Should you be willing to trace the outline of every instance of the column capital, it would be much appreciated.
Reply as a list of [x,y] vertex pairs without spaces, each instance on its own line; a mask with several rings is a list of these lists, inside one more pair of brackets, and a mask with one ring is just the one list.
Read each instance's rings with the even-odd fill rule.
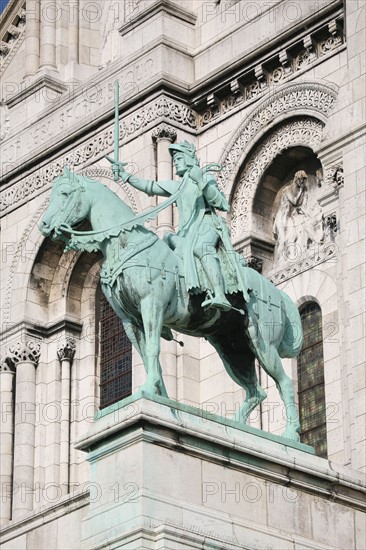
[[8,358],[15,368],[20,362],[29,362],[34,363],[36,367],[39,361],[40,355],[40,343],[31,340],[29,341],[17,343],[8,350]]
[[57,347],[57,354],[60,361],[67,359],[71,362],[73,360],[75,353],[76,348],[76,344],[75,339],[68,337],[64,337],[59,343]]
[[0,361],[0,374],[5,372],[9,372],[13,374],[14,374],[14,366],[10,358],[6,357],[5,359]]
[[172,127],[165,123],[163,123],[158,126],[152,131],[152,139],[155,143],[156,142],[161,139],[167,139],[173,143],[176,140],[177,136],[176,130]]

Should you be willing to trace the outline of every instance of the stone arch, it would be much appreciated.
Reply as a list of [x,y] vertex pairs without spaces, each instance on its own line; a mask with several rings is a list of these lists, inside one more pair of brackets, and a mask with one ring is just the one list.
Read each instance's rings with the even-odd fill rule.
[[250,228],[250,219],[256,194],[264,174],[276,157],[288,148],[303,147],[313,150],[321,141],[324,124],[320,121],[311,117],[303,116],[288,120],[279,125],[268,134],[262,140],[252,152],[248,159],[232,194],[231,206],[231,229],[234,240],[239,240]]
[[222,170],[217,179],[221,190],[228,196],[232,195],[232,191],[238,172],[254,145],[267,133],[275,126],[289,118],[293,118],[297,116],[304,116],[311,117],[325,124],[337,96],[338,86],[316,81],[306,81],[306,82],[287,84],[270,94],[259,103],[240,125],[225,149],[220,160]]
[[306,271],[297,275],[296,278],[292,278],[280,285],[281,290],[287,293],[296,305],[300,307],[305,303],[309,301],[315,301],[320,307],[324,317],[333,312],[337,309],[337,285],[333,278],[326,272],[319,268],[313,268],[312,270]]
[[230,218],[232,235],[235,240],[239,240],[250,230],[251,220],[255,198],[264,175],[278,155],[289,149],[304,148],[313,151],[320,143],[324,126],[322,122],[310,117],[298,117],[286,121],[279,125],[268,134],[264,138],[251,153],[241,173],[240,178],[232,193]]
[[[59,258],[57,265],[51,266],[45,264],[45,269],[48,273],[47,279],[49,283],[39,281],[40,285],[38,291],[44,296],[39,301],[38,315],[33,301],[31,318],[44,324],[55,315],[66,311],[65,300],[73,269],[80,255],[79,253],[70,252],[65,255],[58,248],[60,246],[43,237],[39,231],[38,225],[49,203],[51,197],[47,196],[34,213],[15,248],[12,258],[4,297],[2,317],[3,326],[5,329],[15,323],[27,318],[27,309],[32,301],[30,297],[32,285],[32,277],[37,269],[41,271],[42,257],[45,251],[57,254]],[[109,187],[137,213],[141,211],[141,205],[136,192],[127,184],[123,182],[114,182],[111,176],[111,171],[103,167],[93,166],[81,171],[82,174],[98,179]],[[55,304],[60,300],[56,310],[48,308],[50,300]]]

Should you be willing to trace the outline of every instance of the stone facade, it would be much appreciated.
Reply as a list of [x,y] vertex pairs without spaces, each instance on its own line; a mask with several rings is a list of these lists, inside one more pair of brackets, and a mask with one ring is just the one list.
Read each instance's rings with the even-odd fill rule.
[[[300,306],[314,300],[322,311],[328,459],[355,481],[365,469],[365,266],[365,4],[363,0],[288,1],[207,0],[10,0],[1,23],[1,170],[2,262],[1,465],[3,549],[79,548],[87,538],[80,525],[95,497],[85,452],[76,444],[89,430],[99,403],[99,368],[96,350],[95,296],[99,278],[100,258],[97,254],[62,253],[62,246],[42,237],[37,226],[48,204],[52,181],[66,166],[104,182],[138,213],[157,203],[126,184],[115,183],[106,156],[112,154],[114,134],[114,81],[120,82],[120,158],[129,162],[129,170],[144,178],[169,179],[173,175],[167,148],[172,141],[186,139],[195,143],[202,163],[219,162],[224,166],[217,181],[232,205],[228,218],[236,248]],[[179,335],[184,347],[172,342],[162,344],[162,361],[169,395],[180,403],[199,407],[206,412],[230,418],[244,399],[243,392],[228,376],[208,342]],[[300,535],[293,547],[327,548],[366,547],[358,499],[349,498],[342,509],[330,512],[328,492],[321,503],[305,492],[303,508],[312,509],[313,520],[297,509],[294,516],[306,526],[293,525]],[[298,169],[309,174],[308,196],[321,209],[324,237],[299,246],[287,246],[279,256],[273,225],[284,191]],[[214,548],[290,547],[281,536],[281,505],[284,515],[293,513],[288,501],[277,507],[266,492],[267,520],[248,515],[240,520],[246,529],[241,542],[212,543]],[[284,430],[284,417],[275,385],[262,370],[260,380],[269,397],[251,417],[251,426],[279,435]],[[177,224],[177,213],[174,207],[150,224],[160,234]],[[257,522],[279,537],[273,545],[266,539],[250,540],[247,530]],[[141,548],[180,548],[173,537],[152,539],[151,532]],[[137,391],[145,376],[140,356],[133,354],[133,388]],[[334,541],[331,534],[342,516],[344,537]],[[285,360],[285,369],[296,380],[296,360]],[[214,531],[192,535],[192,548],[199,544]],[[320,531],[323,519],[328,527],[329,537]],[[279,477],[272,483],[280,490]],[[94,541],[94,547],[107,547]]]

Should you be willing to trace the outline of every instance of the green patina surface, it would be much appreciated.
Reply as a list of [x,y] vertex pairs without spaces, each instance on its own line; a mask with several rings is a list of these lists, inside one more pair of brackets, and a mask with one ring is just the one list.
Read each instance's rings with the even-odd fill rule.
[[[292,383],[282,367],[281,357],[297,357],[302,345],[302,330],[298,310],[287,295],[258,273],[247,266],[245,260],[234,250],[225,220],[218,214],[229,210],[228,201],[219,189],[213,173],[221,168],[214,163],[201,169],[194,145],[185,141],[169,147],[179,180],[157,181],[141,179],[125,171],[126,163],[111,159],[114,176],[147,194],[167,197],[166,202],[138,216],[114,193],[100,182],[74,173],[67,169],[54,182],[49,206],[40,227],[43,234],[66,242],[66,248],[78,251],[101,251],[104,259],[101,275],[102,289],[110,304],[122,321],[127,335],[142,358],[146,372],[146,380],[141,389],[146,396],[168,398],[160,362],[160,339],[173,340],[172,331],[203,338],[213,345],[232,379],[246,390],[246,398],[235,416],[236,423],[245,424],[254,408],[267,396],[257,379],[255,359],[275,381],[285,408],[287,421],[284,438],[299,442],[300,428]],[[144,222],[157,216],[160,210],[177,203],[179,214],[178,233],[167,233],[162,240],[144,226]],[[84,219],[90,220],[92,231],[82,232],[72,229]]]
[[[178,411],[184,412],[194,416],[198,420],[204,419],[212,421],[224,426],[230,427],[255,436],[312,454],[315,454],[314,447],[279,436],[264,431],[250,426],[241,424],[234,420],[222,416],[207,412],[202,409],[178,402],[174,400],[160,396],[147,394],[141,389],[134,394],[115,403],[98,412],[95,416],[96,423],[101,419],[114,414],[120,410],[127,409],[131,405],[137,402],[141,399],[146,399],[165,406],[169,408],[173,415]],[[128,418],[132,418],[131,414]]]

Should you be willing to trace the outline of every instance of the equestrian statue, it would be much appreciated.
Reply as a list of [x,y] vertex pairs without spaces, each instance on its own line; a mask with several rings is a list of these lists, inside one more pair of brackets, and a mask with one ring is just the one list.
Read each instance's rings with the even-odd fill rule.
[[[66,249],[81,251],[101,251],[104,258],[101,274],[102,289],[110,304],[123,323],[126,333],[142,358],[146,372],[146,380],[141,389],[148,395],[167,396],[159,358],[161,337],[172,341],[173,331],[207,339],[217,351],[228,373],[234,381],[246,390],[246,397],[234,420],[245,424],[251,412],[267,396],[258,381],[255,366],[256,359],[267,374],[274,379],[286,409],[286,428],[283,436],[298,442],[300,429],[292,382],[283,369],[281,357],[297,357],[302,345],[302,331],[298,310],[289,297],[256,271],[248,267],[242,256],[233,249],[227,224],[219,211],[228,212],[229,205],[223,193],[218,188],[214,174],[221,167],[215,163],[201,168],[193,143],[183,142],[168,146],[179,180],[157,181],[143,180],[125,171],[126,163],[111,159],[114,176],[144,193],[166,197],[165,201],[146,213],[138,215],[105,185],[91,178],[73,173],[67,168],[53,183],[50,203],[39,228],[44,235],[67,242]],[[156,216],[160,211],[173,203],[177,205],[179,216],[179,227],[176,233],[167,233],[162,240],[143,224]],[[92,231],[78,231],[73,228],[85,219],[90,221]]]

